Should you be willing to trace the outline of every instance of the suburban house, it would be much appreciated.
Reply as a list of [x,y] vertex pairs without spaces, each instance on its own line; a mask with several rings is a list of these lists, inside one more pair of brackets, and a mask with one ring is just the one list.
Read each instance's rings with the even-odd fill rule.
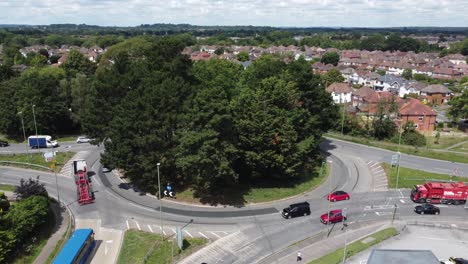
[[331,93],[333,100],[336,104],[350,103],[352,100],[352,94],[353,90],[348,83],[334,83],[330,85],[326,88],[327,92]]
[[355,89],[352,93],[352,104],[354,107],[358,107],[360,106],[369,98],[375,93],[376,93],[373,89],[367,86],[365,86],[358,89]]
[[416,131],[425,132],[434,131],[436,122],[437,112],[430,107],[424,104],[420,100],[413,98],[408,98],[399,103],[399,117],[397,123],[402,126],[406,123],[410,121],[414,123]]
[[380,104],[383,107],[385,112],[392,112],[392,104],[398,104],[402,100],[397,96],[391,92],[383,91],[378,91],[371,93],[369,97],[362,98],[362,104],[358,108],[359,112],[363,114],[368,116],[372,116],[376,115],[379,111]]
[[432,77],[442,79],[448,79],[452,80],[455,79],[459,79],[462,77],[462,73],[452,68],[441,68],[437,67],[433,70],[433,74]]
[[446,103],[450,100],[452,93],[452,91],[445,86],[443,85],[438,84],[436,85],[430,85],[426,87],[421,90],[421,95],[425,100],[428,103],[434,104],[438,104],[438,105]]

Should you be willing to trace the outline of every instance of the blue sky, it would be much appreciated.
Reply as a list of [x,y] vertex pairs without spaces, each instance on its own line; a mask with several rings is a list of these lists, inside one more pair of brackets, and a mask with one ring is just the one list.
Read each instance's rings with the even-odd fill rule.
[[164,23],[187,23],[197,25],[247,25],[308,27],[327,26],[362,27],[436,26],[446,27],[451,26],[468,26],[468,0],[289,0],[136,0],[0,0],[0,24],[40,24],[73,23],[80,24],[132,26],[143,24]]

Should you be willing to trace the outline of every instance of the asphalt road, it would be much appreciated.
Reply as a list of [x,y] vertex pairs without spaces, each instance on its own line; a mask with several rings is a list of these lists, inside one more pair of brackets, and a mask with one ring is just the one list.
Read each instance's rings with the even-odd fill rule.
[[[87,160],[90,171],[96,174],[91,177],[96,199],[95,203],[83,206],[77,205],[75,185],[71,177],[63,176],[58,177],[60,197],[69,207],[77,219],[98,219],[103,227],[122,230],[134,228],[151,232],[162,232],[167,235],[173,234],[175,227],[190,223],[185,230],[187,236],[206,237],[219,243],[219,250],[199,253],[201,260],[213,263],[221,259],[225,263],[252,263],[295,242],[327,229],[319,220],[320,215],[331,209],[340,208],[347,208],[350,225],[360,225],[377,221],[391,221],[396,204],[396,219],[418,219],[422,217],[426,220],[447,218],[454,219],[466,219],[468,211],[461,206],[443,206],[441,216],[416,216],[413,211],[414,204],[408,198],[408,191],[401,191],[372,192],[370,188],[373,176],[365,165],[367,161],[390,162],[392,152],[336,140],[326,140],[321,146],[328,152],[332,168],[330,177],[314,191],[289,199],[277,202],[239,207],[228,206],[214,207],[204,207],[179,204],[172,200],[162,200],[163,223],[161,227],[159,216],[159,200],[136,191],[112,173],[101,174],[98,147],[87,144],[66,143],[54,150],[59,151],[90,151]],[[0,167],[0,183],[18,184],[19,179],[39,176],[51,195],[56,196],[55,178],[53,174],[13,168]],[[462,172],[468,172],[468,165],[403,155],[402,166],[436,172],[450,173],[455,165]],[[286,220],[281,217],[279,212],[289,204],[298,201],[307,201],[311,204],[312,216]],[[351,200],[337,203],[330,203],[323,198],[329,190],[342,189],[351,193]],[[1,150],[23,152],[21,145],[14,145]]]

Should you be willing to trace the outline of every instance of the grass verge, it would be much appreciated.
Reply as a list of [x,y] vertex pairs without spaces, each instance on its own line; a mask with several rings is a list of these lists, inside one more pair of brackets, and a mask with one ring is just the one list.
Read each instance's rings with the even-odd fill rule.
[[31,243],[23,246],[23,249],[19,256],[14,260],[13,264],[28,264],[33,263],[36,258],[40,253],[45,245],[52,234],[56,224],[56,220],[54,211],[52,209],[49,205],[49,210],[47,216],[46,223],[42,224],[36,234],[32,239]]
[[[268,202],[282,199],[301,194],[315,188],[321,184],[329,173],[329,168],[325,164],[323,176],[320,171],[322,169],[318,167],[311,173],[305,175],[295,183],[288,182],[288,183],[283,182],[275,183],[258,183],[252,186],[240,186],[238,190],[225,190],[226,193],[235,193],[237,194],[242,193],[242,197],[238,198],[233,198],[233,201],[224,201],[228,203],[235,202],[234,200],[241,201],[243,204],[248,203],[257,203]],[[196,198],[193,189],[187,189],[177,194],[177,200],[180,201],[194,203],[203,203],[200,199]],[[285,187],[278,187],[282,185]]]
[[[468,154],[457,153],[441,150],[426,149],[425,147],[416,147],[405,145],[400,145],[400,152],[411,155],[436,159],[464,163],[468,163]],[[398,144],[396,144],[384,141],[379,141],[371,140],[366,138],[335,134],[336,133],[326,133],[325,136],[361,144],[375,147],[397,152],[398,148]]]
[[[118,259],[117,263],[122,264],[130,263],[135,264],[144,263],[144,257],[151,249],[155,243],[157,243],[153,252],[146,263],[160,263],[162,264],[171,263],[172,255],[172,249],[171,240],[165,240],[161,243],[161,236],[156,234],[134,230],[127,230],[125,233],[122,247]],[[174,242],[174,262],[188,255],[204,246],[207,242],[207,239],[195,238],[186,238],[183,242],[183,250],[179,249],[175,241]]]
[[[461,177],[452,176],[445,174],[432,173],[420,170],[413,169],[402,167],[400,167],[399,179],[398,188],[411,188],[417,184],[423,184],[428,181],[434,180],[453,181],[467,181],[467,178]],[[393,167],[389,164],[383,162],[382,166],[385,171],[387,175],[388,180],[389,188],[396,188],[397,172],[397,166]]]
[[[49,163],[46,162],[43,156],[43,152],[39,153],[30,153],[30,157],[26,154],[0,155],[0,161],[8,161],[28,163],[49,167]],[[75,155],[75,152],[57,152],[56,157],[56,171],[60,171],[65,163],[71,158]],[[1,162],[0,165],[31,169],[43,171],[50,171],[43,168],[27,165],[18,164],[10,163],[5,163]]]
[[12,185],[4,184],[0,184],[0,190],[3,191],[9,191],[14,192],[16,188],[16,186]]
[[[372,246],[377,244],[385,240],[398,234],[398,232],[394,227],[388,228],[377,232],[373,234],[347,245],[346,258],[349,258],[371,247]],[[313,261],[309,262],[309,264],[337,264],[342,263],[343,256],[344,252],[344,248],[340,248],[331,253]],[[365,240],[370,237],[374,239],[366,243],[362,241]]]

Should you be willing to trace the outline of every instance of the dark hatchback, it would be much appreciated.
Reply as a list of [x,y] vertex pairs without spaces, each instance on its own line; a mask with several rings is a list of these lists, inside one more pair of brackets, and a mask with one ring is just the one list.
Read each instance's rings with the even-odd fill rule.
[[9,146],[9,143],[6,141],[0,140],[0,147],[5,147]]
[[419,214],[433,214],[438,215],[440,214],[440,210],[438,207],[431,204],[422,204],[424,205],[419,205],[415,207],[414,211]]
[[308,202],[301,202],[303,203],[292,204],[288,207],[283,209],[282,214],[283,217],[286,218],[290,218],[300,216],[302,216],[311,215],[310,206]]

